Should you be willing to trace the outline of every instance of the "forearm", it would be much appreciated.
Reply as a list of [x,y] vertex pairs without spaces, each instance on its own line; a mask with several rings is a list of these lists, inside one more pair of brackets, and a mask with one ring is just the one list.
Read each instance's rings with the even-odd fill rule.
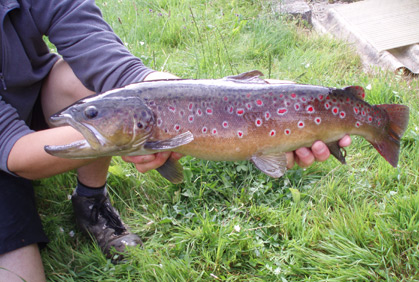
[[24,136],[17,141],[10,152],[7,165],[10,171],[22,177],[29,179],[39,179],[52,176],[61,173],[83,166],[97,159],[64,159],[52,156],[45,152],[44,147],[46,145],[64,145],[75,141],[84,139],[81,134],[71,127],[66,126],[35,132]]

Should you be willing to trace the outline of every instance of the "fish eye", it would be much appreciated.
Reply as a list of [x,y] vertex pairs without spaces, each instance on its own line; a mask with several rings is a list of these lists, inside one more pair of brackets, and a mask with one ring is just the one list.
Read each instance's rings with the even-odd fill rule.
[[96,107],[94,106],[89,106],[85,109],[84,114],[87,119],[92,119],[94,118],[98,115],[98,111]]

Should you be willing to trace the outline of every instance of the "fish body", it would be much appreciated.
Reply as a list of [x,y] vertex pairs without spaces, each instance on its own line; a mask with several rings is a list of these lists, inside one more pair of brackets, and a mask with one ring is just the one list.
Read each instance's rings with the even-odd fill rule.
[[[51,117],[51,122],[58,125],[70,124],[81,132],[87,140],[64,146],[46,146],[46,151],[57,156],[71,158],[79,158],[118,155],[140,155],[169,150],[207,160],[225,161],[252,160],[257,167],[272,177],[281,177],[285,171],[286,165],[285,152],[292,151],[298,148],[311,146],[317,139],[326,143],[334,156],[344,163],[344,158],[336,142],[346,134],[362,136],[372,144],[391,165],[397,166],[400,139],[407,126],[409,113],[408,107],[401,105],[370,105],[364,101],[365,93],[361,87],[352,86],[341,89],[299,84],[269,84],[257,77],[261,74],[258,70],[218,80],[183,80],[146,82],[135,84],[84,99]],[[158,171],[172,182],[181,182],[180,166],[170,161]]]

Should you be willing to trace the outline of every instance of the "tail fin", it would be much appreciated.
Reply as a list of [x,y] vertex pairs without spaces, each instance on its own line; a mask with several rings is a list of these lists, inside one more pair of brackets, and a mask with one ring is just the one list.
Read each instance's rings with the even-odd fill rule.
[[389,104],[384,104],[382,105],[375,105],[379,108],[383,110],[387,113],[389,118],[389,122],[386,128],[387,131],[377,140],[371,143],[376,149],[393,167],[397,167],[398,160],[399,156],[400,142],[401,138],[407,127],[409,119],[409,108],[403,105]]

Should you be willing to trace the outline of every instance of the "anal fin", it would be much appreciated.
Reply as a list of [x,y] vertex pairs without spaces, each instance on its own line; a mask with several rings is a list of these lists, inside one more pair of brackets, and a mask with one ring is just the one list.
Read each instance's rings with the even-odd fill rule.
[[163,165],[156,169],[162,176],[171,182],[175,184],[179,184],[179,183],[183,182],[183,168],[179,161],[169,158]]
[[252,156],[251,160],[257,168],[269,176],[270,176],[274,178],[279,178],[284,175],[287,169],[287,161],[286,154],[282,152],[281,153],[269,154],[263,154],[256,156]]

